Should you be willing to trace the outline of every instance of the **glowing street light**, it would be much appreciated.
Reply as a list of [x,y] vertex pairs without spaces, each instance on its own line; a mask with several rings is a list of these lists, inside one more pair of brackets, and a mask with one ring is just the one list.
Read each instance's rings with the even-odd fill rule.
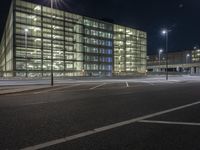
[[190,71],[189,66],[189,61],[190,55],[189,52],[186,56],[186,67],[188,64],[188,68],[187,71],[189,72]]
[[163,36],[164,35],[167,34],[167,30],[165,29],[163,30],[162,31]]
[[164,29],[163,28],[162,33],[165,37],[166,39],[166,80],[168,80],[168,36],[169,30],[168,29]]
[[163,53],[163,49],[160,49],[159,52],[159,65],[160,67],[161,55]]
[[188,61],[188,60],[190,56],[189,52],[186,56],[186,64],[190,63]]
[[157,71],[161,71],[161,54],[163,53],[163,49],[159,49],[158,54],[159,52],[159,70]]

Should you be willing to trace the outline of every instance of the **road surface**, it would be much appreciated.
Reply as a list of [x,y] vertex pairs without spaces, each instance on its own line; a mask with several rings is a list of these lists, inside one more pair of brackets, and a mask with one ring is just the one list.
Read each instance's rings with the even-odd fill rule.
[[179,81],[175,80],[167,81],[158,81],[132,82],[124,80],[119,82],[114,81],[110,82],[103,81],[101,82],[73,82],[64,84],[60,87],[48,89],[5,95],[0,96],[0,146],[2,150],[28,149],[32,150],[36,149],[53,150],[112,150],[189,150],[200,149],[200,84],[199,80],[185,80]]

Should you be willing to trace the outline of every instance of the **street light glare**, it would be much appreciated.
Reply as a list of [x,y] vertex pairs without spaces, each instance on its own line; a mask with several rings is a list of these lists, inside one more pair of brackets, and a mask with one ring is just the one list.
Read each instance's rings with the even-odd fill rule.
[[166,40],[166,49],[165,47],[166,55],[166,70],[165,68],[166,74],[166,80],[168,80],[168,34],[169,30],[165,28],[165,29],[162,30],[162,34],[165,36]]
[[163,31],[162,29],[162,34],[166,34],[167,32],[167,30],[165,28]]
[[163,51],[163,49],[160,49],[159,52],[162,53]]

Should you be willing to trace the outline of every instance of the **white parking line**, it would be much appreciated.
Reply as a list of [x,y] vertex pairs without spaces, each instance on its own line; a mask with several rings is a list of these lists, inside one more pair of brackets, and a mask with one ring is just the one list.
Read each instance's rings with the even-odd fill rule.
[[126,82],[127,89],[129,86],[129,85],[127,81]]
[[152,82],[145,81],[141,81],[141,83],[144,83],[154,86],[154,83]]
[[94,87],[90,88],[90,90],[94,90],[95,89],[103,86],[107,84],[105,83],[98,85]]
[[160,124],[164,124],[175,125],[180,125],[195,126],[200,126],[200,123],[185,122],[180,122],[166,121],[162,121],[148,120],[140,120],[142,121],[137,121],[143,123]]
[[179,110],[196,105],[200,104],[200,101],[181,106],[170,109],[169,109],[155,113],[151,114],[136,118],[128,120],[121,122],[120,122],[106,126],[105,126],[91,130],[74,135],[58,139],[50,141],[40,144],[32,146],[25,148],[20,149],[22,150],[36,150],[52,146],[54,145],[63,143],[71,141],[77,139],[85,137],[91,135],[99,133],[116,128],[131,124],[137,122],[144,120],[161,115],[172,112],[178,110]]
[[36,103],[31,103],[20,105],[21,106],[26,106],[37,105],[51,103],[49,102],[34,102]]
[[155,82],[166,83],[177,83],[182,81],[176,80],[159,80]]
[[76,85],[66,86],[58,88],[56,88],[48,90],[37,92],[33,93],[35,94],[46,93],[55,91],[69,88],[74,87],[81,85],[82,84],[74,84]]

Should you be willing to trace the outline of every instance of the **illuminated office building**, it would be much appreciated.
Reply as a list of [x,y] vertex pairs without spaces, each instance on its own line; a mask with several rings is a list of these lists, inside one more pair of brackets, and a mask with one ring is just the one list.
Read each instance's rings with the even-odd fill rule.
[[0,47],[0,76],[20,76],[25,77],[46,76],[50,76],[52,63],[53,63],[53,68],[54,76],[102,76],[125,75],[129,75],[141,73],[145,73],[146,70],[147,36],[145,32],[131,28],[92,18],[79,15],[56,9],[51,12],[51,8],[37,4],[18,0],[13,0],[9,13]]
[[192,62],[197,63],[199,63],[200,61],[200,49],[194,49],[196,50],[192,50]]

